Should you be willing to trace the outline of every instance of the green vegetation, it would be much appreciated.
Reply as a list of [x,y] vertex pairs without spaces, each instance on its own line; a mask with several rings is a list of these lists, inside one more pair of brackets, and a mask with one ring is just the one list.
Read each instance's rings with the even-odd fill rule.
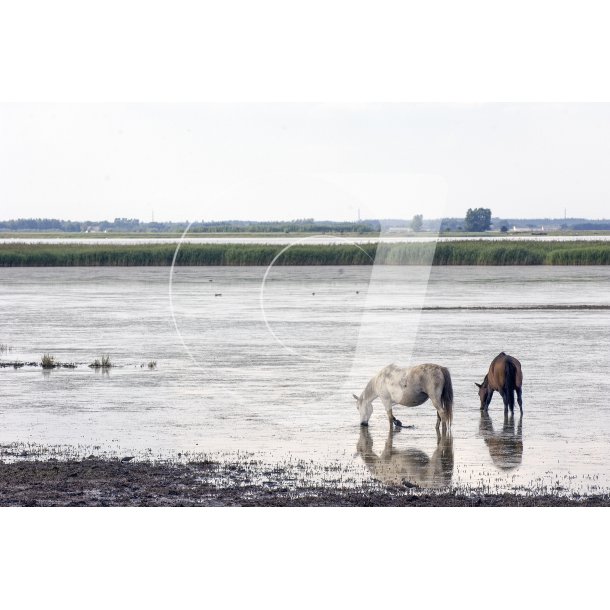
[[102,355],[101,360],[96,358],[89,366],[91,368],[109,368],[113,366],[110,360],[110,359],[109,355],[103,356],[105,355]]
[[56,365],[54,357],[49,354],[44,354],[41,359],[41,364],[42,368],[46,369],[50,369],[55,367]]
[[414,215],[410,226],[412,230],[412,231],[417,232],[421,231],[423,227],[423,215],[421,214],[418,214]]
[[[77,244],[0,244],[0,266],[158,266],[171,265],[176,248],[173,244],[97,245]],[[280,245],[250,244],[182,244],[176,259],[176,265],[209,265],[213,266],[232,265],[237,266],[260,265],[268,265],[284,246]],[[363,245],[362,250],[352,245],[297,245],[291,248],[278,260],[278,264],[294,265],[371,264],[375,254],[376,244]]]
[[[503,225],[525,229],[538,229],[544,225],[546,231],[555,231],[559,233],[588,231],[595,232],[610,230],[610,221],[605,219],[594,220],[582,218],[492,218],[489,208],[468,209],[465,218],[448,217],[436,219],[424,219],[420,213],[409,219],[367,219],[353,222],[316,220],[312,218],[278,221],[250,221],[246,220],[196,221],[190,224],[190,232],[202,237],[217,235],[263,235],[274,236],[318,233],[323,234],[353,235],[378,233],[383,229],[422,231],[480,232],[489,230],[490,224],[497,229]],[[189,221],[175,222],[147,222],[134,218],[116,218],[112,221],[102,220],[77,221],[42,218],[22,218],[10,220],[0,220],[0,237],[14,236],[19,237],[106,238],[123,237],[175,237],[181,235],[189,225]]]
[[[50,232],[55,235],[59,233],[86,233],[98,236],[110,233],[115,236],[117,232],[145,234],[164,232],[181,234],[189,225],[188,221],[184,222],[143,222],[135,218],[116,218],[112,221],[77,221],[41,218],[20,218],[20,219],[0,221],[0,232],[6,231],[17,232],[25,231],[36,232]],[[313,233],[326,233],[330,232],[345,233],[379,232],[380,228],[379,220],[366,220],[355,222],[317,221],[311,218],[286,221],[245,221],[233,220],[210,222],[193,222],[189,230],[194,233],[262,233],[292,233],[296,232]]]
[[[534,239],[527,241],[480,240],[431,243],[361,244],[359,248],[348,244],[327,245],[315,244],[298,244],[288,249],[277,261],[277,265],[369,265],[374,261],[379,264],[429,264],[431,260],[438,265],[610,265],[610,241],[538,241]],[[96,245],[78,244],[0,244],[0,267],[41,266],[171,266],[176,247],[172,244]],[[285,246],[269,244],[224,244],[182,244],[175,263],[181,266],[267,266]]]
[[434,258],[434,265],[610,265],[610,242],[567,242],[537,241],[533,240],[520,242],[496,241],[443,242],[437,245]]
[[491,225],[492,211],[488,208],[477,208],[473,209],[469,208],[466,214],[464,226],[466,231],[481,232],[489,230]]

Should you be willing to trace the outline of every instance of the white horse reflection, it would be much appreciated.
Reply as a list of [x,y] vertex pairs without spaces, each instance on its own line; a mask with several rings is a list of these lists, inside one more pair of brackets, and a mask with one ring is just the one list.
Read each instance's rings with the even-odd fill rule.
[[437,432],[437,447],[431,457],[419,449],[393,449],[393,439],[396,432],[389,431],[383,452],[378,456],[373,450],[373,441],[368,427],[362,427],[357,445],[357,451],[375,479],[389,486],[406,485],[432,489],[448,487],[451,482],[454,466],[453,440],[451,433]]
[[515,432],[515,423],[513,414],[508,415],[505,410],[502,431],[497,433],[494,429],[492,421],[487,411],[482,411],[479,427],[479,434],[484,440],[487,446],[494,465],[498,468],[504,470],[509,470],[517,467],[521,464],[523,455],[522,424],[522,416],[520,418]]

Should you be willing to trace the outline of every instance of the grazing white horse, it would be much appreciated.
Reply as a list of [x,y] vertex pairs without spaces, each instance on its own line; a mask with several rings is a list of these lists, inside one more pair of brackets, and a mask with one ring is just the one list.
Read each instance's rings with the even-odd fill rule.
[[434,364],[423,364],[408,368],[399,367],[393,363],[384,368],[371,379],[360,396],[352,395],[356,400],[362,426],[366,426],[373,411],[372,402],[379,397],[386,410],[390,425],[402,426],[402,423],[393,416],[392,407],[398,405],[413,407],[423,404],[426,400],[430,399],[437,411],[437,431],[442,421],[444,429],[452,424],[453,390],[450,374],[447,368]]

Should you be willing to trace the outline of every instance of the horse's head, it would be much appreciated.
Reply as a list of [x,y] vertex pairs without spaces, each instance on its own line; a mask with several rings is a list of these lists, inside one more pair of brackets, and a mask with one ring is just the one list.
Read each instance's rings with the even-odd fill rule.
[[368,426],[368,422],[371,416],[373,411],[373,407],[371,402],[367,402],[362,399],[362,397],[359,397],[354,394],[353,393],[353,397],[356,401],[357,408],[359,412],[361,426]]
[[475,385],[478,389],[478,394],[480,399],[481,411],[487,406],[489,387],[488,382],[488,377],[487,374],[481,384],[475,383]]

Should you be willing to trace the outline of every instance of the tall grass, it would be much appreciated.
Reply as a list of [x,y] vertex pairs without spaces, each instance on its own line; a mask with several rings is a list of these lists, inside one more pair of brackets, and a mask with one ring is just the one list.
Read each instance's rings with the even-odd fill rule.
[[52,368],[54,368],[58,365],[56,365],[54,356],[53,356],[49,354],[44,354],[41,358],[41,367],[47,369]]
[[[374,261],[381,264],[484,265],[610,265],[610,242],[544,242],[532,240],[523,242],[491,241],[463,241],[434,243],[382,244],[362,244],[359,248],[346,244],[329,245],[313,244],[298,244],[289,249],[276,261],[277,265],[369,265]],[[41,266],[170,266],[176,249],[172,244],[96,245],[78,244],[1,244],[0,249],[0,267]],[[175,261],[177,265],[236,266],[267,266],[284,246],[269,244],[183,244]]]
[[89,366],[91,368],[111,368],[113,365],[110,360],[109,355],[102,355],[101,360],[96,358]]

